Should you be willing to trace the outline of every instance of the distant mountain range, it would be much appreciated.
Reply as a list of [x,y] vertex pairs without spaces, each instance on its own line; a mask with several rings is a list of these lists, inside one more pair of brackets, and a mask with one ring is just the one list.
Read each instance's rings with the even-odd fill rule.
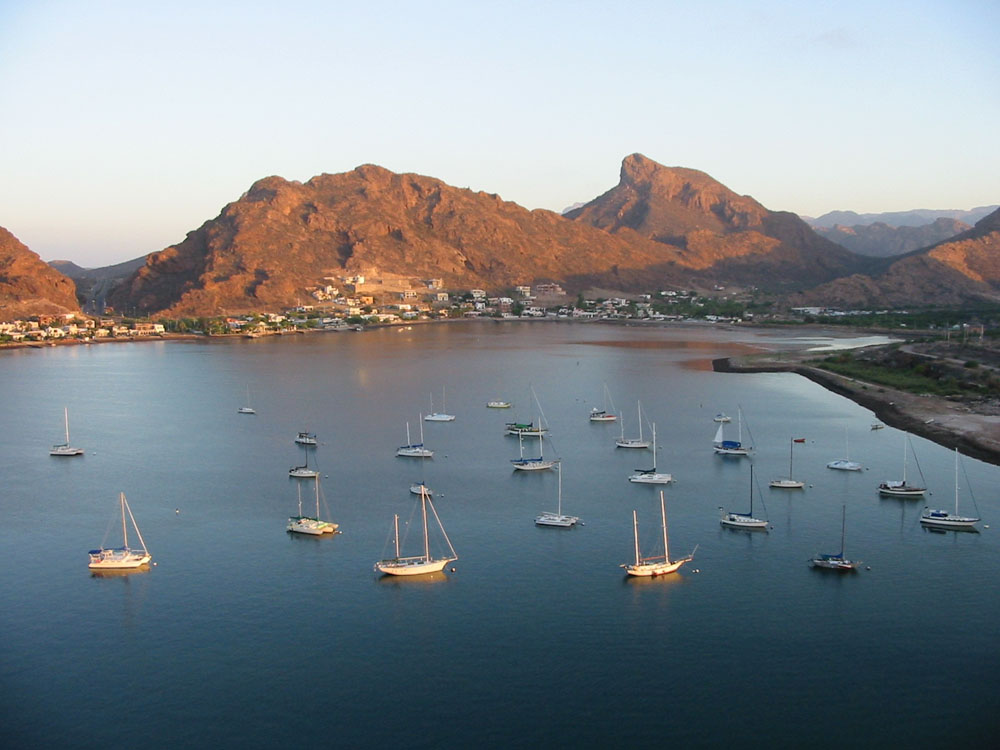
[[1000,208],[1000,205],[991,205],[965,210],[961,209],[943,210],[920,209],[905,211],[874,213],[857,213],[853,211],[832,211],[815,218],[801,217],[814,228],[830,228],[837,225],[853,227],[881,223],[893,227],[917,227],[934,223],[937,219],[951,219],[971,225]]
[[[82,298],[108,302],[118,309],[175,317],[241,313],[294,306],[320,285],[339,286],[345,277],[362,275],[375,284],[387,278],[420,290],[427,279],[441,279],[446,288],[503,291],[517,285],[556,280],[570,292],[635,292],[674,287],[710,290],[715,286],[756,286],[804,303],[842,304],[916,305],[995,298],[1000,278],[995,262],[997,210],[970,229],[956,219],[932,219],[928,226],[893,228],[883,222],[862,229],[838,227],[824,238],[793,213],[768,210],[749,196],[740,196],[701,171],[666,166],[634,153],[622,161],[619,183],[602,195],[565,213],[527,209],[491,194],[452,187],[434,178],[365,165],[345,173],[319,175],[302,184],[273,176],[256,181],[246,193],[177,244],[146,257],[100,269],[83,269],[65,260],[48,266],[6,232],[7,266],[17,260],[18,275],[0,273],[0,306],[27,299],[48,300],[75,279]],[[867,257],[877,248],[905,253],[897,258]],[[29,288],[44,277],[46,293],[32,297]],[[860,254],[842,246],[849,236]]]
[[969,224],[950,218],[938,218],[931,223],[919,226],[891,226],[882,222],[850,226],[836,225],[829,228],[816,228],[817,233],[838,244],[858,254],[877,257],[899,256],[921,248],[926,248],[953,237],[972,228]]

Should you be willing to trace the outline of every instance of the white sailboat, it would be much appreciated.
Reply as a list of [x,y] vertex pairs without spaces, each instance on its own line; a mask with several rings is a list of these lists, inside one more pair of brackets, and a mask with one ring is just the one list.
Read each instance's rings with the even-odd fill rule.
[[310,469],[308,464],[309,456],[309,450],[304,453],[306,457],[305,464],[290,468],[288,473],[290,477],[297,478],[309,478],[318,477],[319,473],[318,470]]
[[61,444],[55,444],[50,449],[50,455],[64,457],[84,455],[84,450],[80,448],[75,448],[70,445],[70,439],[68,421],[68,408],[64,406],[65,442]]
[[624,433],[624,423],[622,420],[622,428],[621,437],[616,442],[616,447],[631,449],[648,449],[650,445],[649,441],[643,439],[642,430],[641,402],[637,402],[639,429],[639,434],[638,438],[625,438]]
[[491,400],[486,403],[487,408],[500,409],[508,409],[512,407],[511,402],[500,400]]
[[[381,560],[375,563],[374,570],[389,575],[412,576],[443,571],[444,566],[458,558],[429,496],[424,491],[421,495],[421,508],[423,527],[423,555],[404,557],[400,556],[400,547],[398,515],[394,515],[394,538],[395,554],[393,558]],[[432,512],[449,550],[450,554],[437,558],[431,557],[429,542],[427,509],[429,505]]]
[[846,525],[846,505],[844,505],[842,511],[842,532],[840,553],[836,554],[820,554],[810,560],[811,565],[816,568],[833,570],[845,572],[855,571],[862,563],[859,561],[852,561],[844,557],[844,549]]
[[336,532],[339,525],[329,521],[320,520],[320,482],[318,474],[315,479],[316,515],[312,517],[304,516],[302,509],[301,483],[298,483],[298,515],[289,517],[286,531],[310,535],[321,535]]
[[[90,561],[88,567],[92,571],[137,569],[148,564],[151,558],[125,496],[123,491],[120,495],[120,510],[122,526],[123,546],[115,548],[101,548],[89,551],[89,557]],[[133,549],[129,547],[126,517],[126,512],[142,549]]]
[[525,458],[523,450],[523,436],[519,435],[519,443],[520,457],[517,459],[510,459],[514,469],[522,471],[534,471],[551,469],[554,466],[559,463],[559,459],[544,459],[543,448],[544,440],[540,435],[538,439],[539,447],[539,456],[536,458]]
[[561,462],[558,469],[558,478],[557,511],[554,513],[550,511],[546,511],[535,517],[535,524],[542,526],[571,527],[579,521],[579,517],[563,515],[561,511],[561,490],[562,486],[561,475]]
[[722,513],[720,522],[723,526],[751,530],[762,530],[766,531],[768,526],[768,521],[764,519],[758,519],[753,516],[753,466],[751,462],[750,471],[750,507],[748,513],[727,512],[720,507]]
[[664,494],[662,489],[660,493],[661,517],[664,554],[661,556],[641,557],[639,548],[637,514],[633,509],[634,546],[635,558],[635,563],[621,565],[629,575],[646,577],[663,575],[675,572],[684,564],[692,560],[697,548],[688,556],[672,561],[669,556],[668,536]]
[[742,411],[738,408],[738,437],[736,441],[728,440],[724,440],[724,426],[728,419],[720,422],[713,441],[713,448],[715,453],[719,455],[730,456],[749,456],[750,448],[743,445],[742,440]]
[[[447,422],[454,421],[456,417],[454,415],[443,412],[435,412],[433,404],[433,395],[431,395],[431,412],[423,417],[423,421],[436,422]],[[442,388],[442,409],[446,409],[445,394],[444,388]]]
[[849,460],[849,453],[848,432],[845,426],[845,458],[841,459],[837,459],[828,463],[827,467],[831,469],[847,471],[861,471],[863,467],[860,463]]
[[614,405],[611,399],[606,382],[604,385],[604,408],[599,410],[596,406],[592,408],[589,417],[589,421],[594,422],[610,422],[617,421],[618,418],[614,411]]
[[720,412],[714,418],[713,416],[713,421],[719,423],[726,423],[731,422],[731,418],[727,415]]
[[407,444],[399,447],[395,454],[398,457],[406,457],[429,458],[433,457],[433,451],[425,447],[423,442],[422,419],[417,419],[420,426],[420,443],[411,443],[408,421],[406,425]]
[[904,432],[903,451],[903,458],[902,479],[898,481],[892,480],[887,480],[879,484],[878,488],[879,494],[883,496],[904,497],[923,497],[926,491],[926,487],[909,484],[906,479],[907,459],[908,446],[912,450],[908,434]]
[[246,405],[238,408],[238,413],[243,414],[255,414],[255,410],[251,407],[250,402],[250,398],[249,385],[247,385],[247,401]]
[[791,437],[790,442],[789,473],[787,478],[776,479],[769,481],[769,486],[773,488],[786,489],[800,489],[804,487],[804,482],[793,478],[793,450],[795,442],[804,442],[803,438],[796,439]]
[[299,432],[294,440],[295,443],[308,446],[315,446],[319,443],[315,434],[307,432]]
[[959,515],[958,508],[959,491],[958,473],[959,453],[956,447],[955,452],[955,508],[953,513],[943,510],[935,510],[925,507],[920,520],[921,524],[932,527],[970,530],[981,519],[977,517],[968,517]]
[[673,481],[672,474],[668,473],[658,472],[656,464],[656,427],[655,422],[652,425],[652,442],[653,464],[651,469],[636,469],[634,473],[628,477],[629,481],[634,483],[657,484],[667,484]]
[[433,497],[433,491],[421,481],[421,482],[412,483],[409,488],[410,493],[418,496],[425,492],[429,497]]

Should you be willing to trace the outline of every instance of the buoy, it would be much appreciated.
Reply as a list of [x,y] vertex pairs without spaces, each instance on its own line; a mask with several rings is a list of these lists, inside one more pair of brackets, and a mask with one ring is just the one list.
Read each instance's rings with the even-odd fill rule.
[[179,509],[175,509],[175,514],[179,514]]
[[157,562],[153,562],[153,566],[157,566],[158,563]]
[[456,572],[456,568],[455,567],[451,567],[450,569],[452,573]]
[[871,570],[871,567],[870,566],[866,566],[866,570]]

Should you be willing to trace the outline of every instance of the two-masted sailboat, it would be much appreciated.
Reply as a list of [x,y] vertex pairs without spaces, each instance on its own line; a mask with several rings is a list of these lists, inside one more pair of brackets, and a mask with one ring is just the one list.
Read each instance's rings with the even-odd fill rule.
[[424,446],[423,437],[422,416],[418,421],[420,428],[420,442],[416,443],[411,442],[408,421],[406,425],[407,444],[397,448],[395,455],[399,457],[433,458],[433,450],[429,449]]
[[[394,541],[395,557],[381,560],[374,564],[374,571],[389,575],[402,576],[413,576],[442,571],[448,563],[459,559],[434,508],[432,501],[426,492],[421,492],[421,506],[423,537],[423,554],[414,556],[400,556],[399,516],[394,514]],[[433,558],[430,551],[427,508],[430,508],[450,553],[441,557]]]
[[635,559],[634,563],[621,565],[628,575],[646,577],[656,576],[674,573],[683,565],[693,559],[697,546],[690,555],[672,561],[669,556],[668,535],[664,494],[661,489],[660,494],[661,517],[663,541],[663,556],[642,557],[640,553],[638,531],[637,514],[633,509],[634,549]]
[[289,517],[287,525],[287,531],[301,534],[314,535],[332,534],[337,531],[339,525],[329,521],[320,520],[320,481],[317,473],[315,480],[316,513],[314,517],[303,516],[301,489],[301,483],[296,483],[298,487],[298,515]]

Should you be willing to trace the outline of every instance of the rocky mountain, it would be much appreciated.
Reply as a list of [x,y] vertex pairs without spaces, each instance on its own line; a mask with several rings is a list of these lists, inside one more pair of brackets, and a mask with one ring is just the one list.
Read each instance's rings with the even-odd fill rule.
[[288,307],[305,298],[309,288],[346,276],[363,275],[370,279],[390,274],[419,279],[439,278],[449,288],[498,290],[545,280],[562,282],[571,291],[595,286],[632,291],[687,281],[679,249],[632,234],[618,236],[545,210],[531,211],[491,194],[452,187],[436,179],[412,174],[396,174],[378,166],[364,165],[348,173],[319,175],[302,184],[273,176],[259,180],[238,200],[226,206],[219,216],[188,234],[184,242],[149,256],[144,266],[112,294],[111,304],[174,316],[216,314]]
[[567,218],[603,229],[618,236],[635,234],[680,249],[678,263],[718,279],[767,287],[777,290],[810,287],[867,267],[863,259],[815,233],[807,224],[792,213],[770,211],[749,196],[738,195],[703,172],[679,167],[665,167],[639,154],[633,154],[622,161],[619,185],[598,198],[566,214]]
[[971,226],[952,218],[938,218],[931,223],[918,226],[901,225],[893,226],[883,222],[846,226],[838,224],[828,228],[820,227],[814,229],[818,234],[860,255],[879,257],[888,257],[900,255],[936,244],[972,228]]
[[857,213],[853,211],[832,211],[815,218],[803,217],[813,228],[831,228],[837,225],[848,226],[867,225],[877,223],[883,223],[893,227],[912,226],[916,227],[930,224],[941,218],[956,220],[971,226],[981,219],[997,210],[1000,205],[989,205],[966,210],[962,209],[936,210],[930,209],[919,209],[906,211],[875,213]]
[[976,223],[973,228],[930,248],[911,253],[901,258],[882,261],[884,267],[869,276],[856,274],[822,285],[792,299],[793,304],[815,304],[836,306],[845,308],[898,307],[929,305],[958,305],[971,302],[1000,302],[1000,208]]
[[7,321],[26,318],[41,314],[60,314],[80,311],[73,282],[41,260],[39,256],[30,250],[5,228],[0,227],[0,320]]

